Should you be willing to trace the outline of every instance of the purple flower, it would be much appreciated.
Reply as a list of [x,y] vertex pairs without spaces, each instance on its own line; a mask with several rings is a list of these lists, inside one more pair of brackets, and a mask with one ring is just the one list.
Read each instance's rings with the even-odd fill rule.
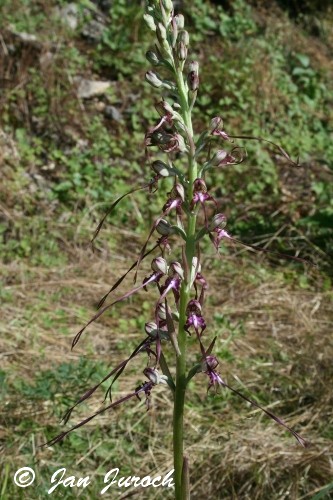
[[190,207],[192,211],[196,204],[200,203],[203,209],[205,218],[205,225],[208,226],[208,222],[205,204],[208,201],[212,201],[218,209],[216,200],[208,193],[206,184],[204,180],[198,177],[193,184],[193,196]]
[[144,373],[148,380],[135,389],[135,391],[99,410],[95,413],[74,426],[70,429],[61,433],[51,440],[44,444],[44,446],[51,446],[62,440],[69,434],[75,430],[81,427],[93,419],[97,416],[109,410],[114,408],[119,405],[136,396],[140,399],[140,394],[144,392],[145,396],[147,409],[148,411],[150,408],[150,397],[152,388],[156,385],[161,384],[166,384],[168,379],[165,375],[160,375],[156,369],[150,368],[145,368]]
[[223,129],[223,121],[221,117],[216,117],[211,120],[211,135],[215,136],[219,136],[223,139],[226,140],[230,140],[229,136],[227,134]]
[[199,339],[206,328],[206,324],[204,319],[201,313],[202,308],[200,303],[198,300],[192,299],[188,304],[186,310],[187,320],[185,324],[185,330],[190,334],[189,328],[193,327]]
[[179,210],[181,206],[183,201],[178,197],[174,198],[170,197],[163,207],[163,212],[167,215],[169,214],[171,210],[176,209],[177,213],[178,213],[181,211]]
[[231,165],[236,165],[241,163],[244,161],[245,153],[240,147],[235,147],[229,152],[222,150],[217,151],[211,160],[211,164],[218,167],[222,166]]
[[181,281],[181,277],[175,272],[172,277],[168,277],[165,282],[165,283],[161,288],[161,295],[158,302],[159,303],[163,301],[169,291],[172,290],[174,295],[176,304],[178,303],[179,299],[179,293]]
[[160,122],[155,128],[147,132],[145,139],[145,147],[153,146],[157,146],[163,151],[167,153],[173,152],[183,152],[187,151],[187,147],[183,138],[180,134],[176,133],[171,133],[167,132],[164,128],[165,124],[165,119],[162,123]]
[[232,238],[226,230],[220,228],[216,228],[210,233],[209,234],[210,238],[214,245],[216,249],[217,250],[218,250],[220,242],[224,239],[232,239]]
[[292,433],[298,442],[304,447],[308,446],[307,441],[302,438],[299,434],[292,429],[281,419],[268,410],[265,409],[260,405],[237,390],[231,387],[225,382],[223,380],[220,375],[216,370],[219,363],[216,357],[212,355],[208,355],[205,353],[203,357],[202,364],[202,370],[209,378],[209,385],[207,390],[208,392],[212,386],[216,390],[220,387],[225,387],[232,391],[232,392],[262,411],[268,416],[282,426]]
[[209,356],[205,356],[202,362],[202,371],[206,374],[207,374],[210,380],[210,382],[207,391],[209,391],[211,387],[214,387],[216,390],[218,386],[225,386],[225,384],[218,372],[215,371],[215,370],[219,364],[219,363],[216,357],[211,355],[207,355]]

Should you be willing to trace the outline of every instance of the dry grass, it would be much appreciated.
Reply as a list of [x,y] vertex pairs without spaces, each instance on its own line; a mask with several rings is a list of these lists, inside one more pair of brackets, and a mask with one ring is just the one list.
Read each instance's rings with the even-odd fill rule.
[[[187,405],[187,429],[186,448],[191,460],[193,498],[278,499],[295,499],[308,498],[332,479],[332,368],[333,346],[331,341],[332,315],[330,294],[320,291],[320,276],[312,278],[316,284],[311,289],[301,290],[283,280],[282,275],[256,263],[247,256],[229,256],[225,258],[224,271],[212,264],[212,255],[207,258],[211,298],[207,306],[207,317],[221,311],[229,320],[231,329],[242,323],[244,334],[237,334],[228,345],[229,359],[222,360],[220,371],[230,384],[255,398],[279,415],[311,442],[310,448],[302,449],[280,427],[246,404],[227,393],[220,397],[206,397],[207,380],[200,375],[192,386]],[[141,335],[130,322],[127,331],[119,327],[119,318],[130,318],[141,313],[140,298],[121,305],[115,314],[106,315],[90,328],[75,351],[70,352],[70,341],[73,333],[93,313],[97,300],[112,282],[131,262],[131,256],[122,251],[109,262],[106,254],[96,255],[78,248],[71,248],[71,261],[63,268],[33,268],[27,263],[16,261],[3,267],[4,290],[11,295],[1,306],[1,366],[11,383],[18,377],[33,384],[36,373],[66,362],[75,362],[84,354],[97,365],[103,362],[113,366],[128,354],[128,342],[136,343]],[[88,444],[85,454],[72,457],[73,469],[100,476],[108,470],[108,459],[97,456],[105,438],[109,440],[111,449],[115,446],[119,463],[136,472],[137,467],[145,473],[170,469],[172,464],[170,422],[172,406],[168,392],[160,389],[154,393],[154,409],[147,415],[141,403],[133,402],[88,424],[80,435],[87,436]],[[51,425],[54,430],[58,429],[58,418],[53,410],[55,401],[23,401],[19,391],[5,400],[1,427],[2,459],[14,468],[25,463],[32,448],[35,462],[41,467],[61,464],[63,453],[58,445],[50,449],[36,447],[45,440],[45,429]],[[144,360],[137,359],[116,391],[115,398],[123,395],[139,384]],[[73,416],[73,422],[99,408],[102,397],[98,394],[88,407]],[[24,420],[38,422],[37,432],[16,432]],[[225,327],[216,349],[223,354],[228,333]],[[124,441],[131,443],[132,451],[128,454]],[[160,498],[156,492],[150,492],[149,498]],[[216,325],[210,320],[211,337]],[[195,346],[191,346],[192,357],[196,357]],[[262,275],[259,280],[254,279],[257,272]],[[153,299],[153,291],[146,296]],[[96,428],[100,432],[95,440]]]

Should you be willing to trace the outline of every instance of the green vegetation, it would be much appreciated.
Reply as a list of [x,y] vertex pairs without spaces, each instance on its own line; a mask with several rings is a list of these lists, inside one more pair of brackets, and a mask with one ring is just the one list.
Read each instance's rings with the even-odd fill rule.
[[[50,450],[38,447],[59,432],[59,420],[67,406],[99,380],[138,344],[145,311],[150,310],[149,294],[128,301],[88,330],[79,349],[70,353],[71,337],[90,316],[110,284],[134,260],[159,203],[159,193],[152,194],[154,204],[139,192],[123,201],[100,234],[94,254],[88,246],[93,230],[110,203],[136,182],[152,177],[143,146],[144,130],[155,121],[151,89],[143,82],[147,64],[143,55],[151,43],[142,19],[141,2],[115,1],[110,12],[100,9],[103,2],[77,1],[76,28],[68,26],[58,12],[69,5],[66,1],[3,0],[0,23],[0,159],[1,167],[0,214],[0,252],[2,263],[0,278],[1,386],[1,459],[4,465],[0,488],[0,498],[46,498],[50,475],[63,466],[73,475],[96,477],[82,498],[97,498],[109,466],[120,466],[122,475],[154,473],[171,470],[171,427],[166,427],[171,408],[165,393],[160,391],[149,414],[138,400],[93,422]],[[230,394],[207,398],[205,381],[193,383],[193,395],[187,404],[190,451],[197,476],[193,485],[193,498],[287,499],[329,498],[333,428],[331,412],[332,348],[330,341],[332,318],[331,278],[333,233],[333,148],[332,9],[311,11],[314,3],[284,11],[285,2],[221,2],[195,0],[183,2],[193,46],[201,66],[201,88],[194,120],[198,129],[219,113],[230,135],[259,135],[280,144],[295,159],[299,156],[300,168],[291,168],[274,147],[253,141],[241,141],[249,154],[245,163],[215,172],[209,187],[228,217],[230,231],[244,241],[308,258],[319,266],[315,270],[289,261],[245,252],[235,258],[239,248],[225,247],[220,261],[208,245],[206,259],[212,285],[210,303],[214,326],[222,337],[217,347],[222,375],[272,409],[313,442],[313,448],[301,451],[285,433]],[[11,478],[20,466],[33,466],[39,479],[33,489],[18,491]],[[90,98],[78,98],[79,77],[112,82],[104,93]],[[127,377],[114,388],[120,397],[141,383],[134,362],[126,371]],[[73,416],[73,423],[99,409],[107,383],[92,402]],[[63,488],[60,498],[75,498],[80,490]],[[157,493],[147,490],[147,498],[158,498]]]

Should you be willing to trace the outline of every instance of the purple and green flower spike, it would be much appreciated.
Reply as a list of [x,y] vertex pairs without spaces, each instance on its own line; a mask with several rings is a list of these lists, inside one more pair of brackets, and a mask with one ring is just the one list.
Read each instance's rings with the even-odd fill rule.
[[[205,130],[198,134],[193,130],[192,113],[200,87],[199,62],[188,59],[190,34],[185,30],[184,16],[175,13],[172,0],[147,0],[144,18],[148,28],[156,34],[156,44],[146,55],[148,61],[153,67],[146,72],[146,82],[163,95],[156,107],[156,122],[146,131],[144,140],[146,155],[152,170],[152,179],[140,186],[136,186],[115,201],[96,229],[93,239],[97,236],[107,217],[123,198],[141,189],[150,192],[161,189],[161,179],[169,179],[170,186],[159,215],[153,223],[136,260],[125,274],[119,278],[100,302],[98,311],[74,338],[72,348],[77,344],[86,328],[106,311],[147,287],[155,287],[156,299],[150,315],[143,326],[143,340],[129,356],[115,368],[97,385],[87,391],[65,415],[66,422],[76,406],[90,397],[103,382],[112,378],[107,395],[111,396],[112,385],[124,371],[134,357],[146,354],[146,361],[141,371],[146,380],[126,396],[115,401],[52,440],[47,444],[54,444],[101,413],[128,401],[135,396],[144,395],[147,409],[156,385],[162,384],[170,393],[174,403],[173,434],[175,498],[181,500],[189,497],[189,459],[184,454],[184,403],[189,381],[200,372],[208,376],[208,389],[228,389],[256,407],[292,433],[301,445],[306,446],[306,441],[280,419],[254,401],[228,385],[217,370],[220,364],[213,352],[216,338],[207,347],[209,336],[209,318],[205,317],[204,308],[208,285],[202,272],[200,246],[204,238],[210,240],[217,254],[222,244],[239,244],[256,251],[268,252],[267,250],[243,243],[228,232],[226,216],[222,213],[209,188],[209,170],[225,168],[241,163],[245,157],[245,150],[234,143],[235,137],[225,131],[221,117],[214,117]],[[134,270],[134,283],[137,279],[138,271],[143,260],[152,256],[151,273],[125,294],[104,305],[110,294],[114,292],[130,272]],[[192,367],[189,363],[187,353],[189,342],[197,347],[198,363]],[[282,148],[266,140],[278,149],[291,164],[296,165]],[[167,363],[166,358],[171,359],[170,351],[174,360],[172,366]],[[148,249],[151,238],[156,238],[155,243]],[[298,257],[287,256],[301,262],[307,262]],[[248,140],[264,140],[259,138],[248,136]]]

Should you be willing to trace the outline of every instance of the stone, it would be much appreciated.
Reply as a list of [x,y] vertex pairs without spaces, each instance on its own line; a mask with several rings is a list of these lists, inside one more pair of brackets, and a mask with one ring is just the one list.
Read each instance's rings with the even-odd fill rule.
[[66,24],[70,29],[74,30],[77,28],[79,21],[79,12],[77,4],[73,3],[70,3],[58,11],[58,14],[64,24]]
[[108,89],[111,85],[111,82],[107,81],[99,81],[89,80],[77,77],[73,80],[77,85],[77,94],[79,98],[84,99],[88,99],[97,96],[105,94]]
[[81,34],[84,38],[93,43],[97,43],[98,42],[102,39],[103,33],[105,29],[105,25],[101,22],[97,20],[91,20],[90,22],[85,25],[82,29]]
[[115,106],[107,105],[104,110],[104,113],[105,117],[109,119],[117,122],[121,122],[123,118],[121,113]]

